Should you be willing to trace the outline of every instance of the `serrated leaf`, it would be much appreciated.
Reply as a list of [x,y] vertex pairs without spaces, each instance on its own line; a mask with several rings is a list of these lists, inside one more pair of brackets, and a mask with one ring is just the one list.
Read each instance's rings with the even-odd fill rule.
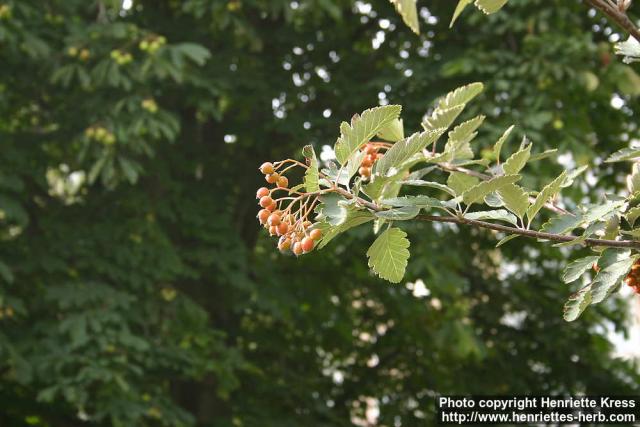
[[548,149],[541,153],[535,154],[530,156],[528,162],[531,162],[541,160],[550,157],[555,154],[556,154],[558,150],[556,149]]
[[319,183],[319,179],[318,162],[313,147],[310,145],[308,145],[303,148],[303,155],[307,158],[308,162],[308,167],[305,173],[304,178],[304,184],[307,192],[316,192],[320,190]]
[[504,162],[503,167],[504,173],[508,175],[517,174],[526,164],[529,159],[532,144],[528,144],[526,147],[520,150],[513,154]]
[[491,207],[503,207],[504,203],[500,197],[499,197],[497,192],[493,192],[484,197],[484,203]]
[[341,134],[336,143],[334,149],[337,160],[344,165],[349,159],[361,146],[367,142],[381,130],[394,120],[398,118],[402,107],[398,105],[388,105],[365,110],[361,115],[355,115],[352,119],[350,124],[343,122],[340,127]]
[[508,0],[475,0],[475,6],[479,9],[486,14],[491,14],[496,12],[502,8],[506,4]]
[[425,130],[433,130],[441,128],[448,128],[456,119],[459,115],[464,109],[466,105],[462,104],[449,108],[436,108],[429,117],[425,117],[423,120],[422,125]]
[[564,234],[572,231],[582,225],[583,220],[581,215],[576,215],[564,214],[559,216],[550,218],[550,220],[543,224],[540,231],[555,234]]
[[624,148],[610,155],[604,162],[610,163],[624,161],[635,160],[640,158],[640,149],[628,148]]
[[466,7],[474,1],[472,0],[460,0],[457,5],[451,20],[449,27],[450,28],[452,27],[457,19]]
[[501,246],[510,241],[520,236],[516,234],[514,234],[505,237],[499,241],[496,245],[496,248]]
[[404,139],[403,119],[396,119],[392,121],[378,132],[377,136],[385,140],[392,142],[396,142]]
[[357,173],[363,161],[366,156],[366,152],[363,150],[358,150],[351,158],[347,163],[346,172],[346,176],[348,177],[348,181]]
[[464,215],[464,218],[474,220],[496,220],[505,221],[509,223],[517,226],[517,219],[514,215],[503,209],[498,210],[484,211],[468,213]]
[[505,185],[512,184],[518,181],[522,177],[519,175],[503,175],[505,176],[495,177],[475,185],[467,190],[462,194],[463,202],[468,206],[479,201],[483,200],[485,196],[495,191],[497,191]]
[[485,115],[480,115],[473,118],[458,125],[452,130],[448,134],[448,136],[450,143],[454,143],[457,141],[465,141],[478,129],[485,119]]
[[328,224],[322,229],[323,233],[323,237],[318,244],[318,249],[321,249],[329,243],[334,238],[339,234],[357,226],[361,225],[375,219],[375,218],[370,212],[357,209],[350,207],[347,211],[343,221],[338,226],[332,226],[327,222],[321,224]]
[[508,128],[498,140],[494,146],[493,152],[496,159],[499,162],[500,155],[502,147],[504,144],[508,139],[515,126],[513,125]]
[[573,170],[568,172],[565,178],[565,179],[561,185],[562,188],[565,188],[571,186],[576,178],[585,171],[588,167],[587,165],[583,165],[583,166],[577,168]]
[[603,204],[599,205],[590,205],[582,217],[583,219],[583,224],[588,225],[595,221],[602,220],[604,217],[618,209],[622,208],[624,204],[624,201],[608,201]]
[[592,299],[592,294],[590,289],[586,288],[579,291],[570,296],[565,304],[563,312],[563,317],[566,321],[570,322],[576,320],[584,311],[591,303]]
[[397,142],[389,149],[381,159],[377,161],[374,167],[374,174],[384,176],[393,175],[403,163],[435,141],[444,133],[445,129],[438,129],[436,130],[427,130],[420,133],[416,132],[408,138]]
[[537,196],[535,200],[529,207],[526,212],[527,217],[530,223],[543,206],[553,197],[560,191],[560,187],[566,176],[566,171],[563,171],[559,176],[546,186],[542,190]]
[[405,232],[398,228],[389,228],[375,240],[367,252],[368,264],[378,276],[391,282],[396,283],[400,282],[403,278],[410,254],[408,248],[410,244]]
[[498,193],[506,208],[522,219],[529,205],[529,198],[528,193],[524,191],[524,189],[514,184],[510,184],[501,188]]
[[596,233],[605,230],[605,223],[594,223],[589,226],[583,231],[582,235],[572,240],[566,242],[558,243],[554,244],[553,247],[565,247],[582,244],[589,238]]
[[566,266],[564,270],[562,275],[562,279],[564,283],[570,283],[576,280],[596,263],[601,256],[588,256],[573,261]]
[[475,177],[459,172],[451,172],[447,180],[447,184],[455,193],[455,195],[462,195],[465,191],[479,183],[479,179]]
[[389,0],[395,7],[398,13],[402,18],[405,24],[416,34],[420,34],[419,24],[416,4],[416,0]]
[[413,186],[417,186],[428,187],[440,190],[445,192],[455,197],[457,193],[451,188],[446,185],[440,183],[428,181],[420,180],[406,180],[401,182],[401,184],[406,185]]
[[634,226],[636,221],[639,216],[640,218],[640,206],[639,206],[632,208],[624,215],[627,220],[632,227]]
[[431,208],[440,208],[449,207],[448,203],[435,198],[423,195],[417,196],[409,196],[390,198],[380,200],[380,204],[388,206],[397,207],[408,207]]
[[439,108],[446,109],[461,105],[465,105],[480,93],[482,92],[484,85],[478,81],[470,84],[460,87],[448,93],[439,103]]
[[391,209],[374,213],[376,217],[381,218],[392,221],[395,220],[408,220],[412,219],[418,215],[421,209],[420,207],[416,206],[405,206],[403,207]]
[[318,220],[325,221],[334,226],[339,225],[345,221],[348,211],[347,207],[348,205],[344,203],[346,200],[342,197],[334,193],[329,193],[320,197],[321,204],[315,209],[318,213]]
[[639,255],[635,255],[618,261],[600,270],[594,279],[591,286],[591,290],[593,298],[591,304],[595,304],[601,302],[611,294],[630,270],[635,261],[638,259]]

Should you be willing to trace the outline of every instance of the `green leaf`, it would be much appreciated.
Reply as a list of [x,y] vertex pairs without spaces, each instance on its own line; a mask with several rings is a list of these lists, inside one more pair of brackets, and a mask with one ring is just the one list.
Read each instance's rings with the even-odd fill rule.
[[402,18],[405,24],[416,34],[420,34],[419,24],[416,4],[416,0],[389,0],[395,7],[397,11]]
[[441,109],[443,108],[436,108],[429,117],[425,117],[422,123],[423,128],[426,130],[433,130],[442,128],[447,129],[456,119],[463,110],[464,110],[465,106],[463,103],[462,105],[458,105],[451,108]]
[[207,60],[211,57],[210,51],[201,45],[193,43],[181,43],[173,46],[178,49],[186,56],[197,64],[201,66],[205,64]]
[[395,207],[408,207],[410,206],[422,208],[444,208],[449,206],[449,203],[440,200],[435,198],[424,195],[420,195],[418,196],[409,196],[390,198],[380,200],[379,204]]
[[338,139],[334,148],[337,159],[343,166],[349,159],[361,146],[367,142],[381,130],[394,120],[398,118],[402,107],[398,105],[388,105],[365,110],[361,115],[354,115],[350,124],[343,122],[340,127],[341,131],[341,135]]
[[465,191],[479,183],[479,179],[473,176],[468,175],[464,173],[458,172],[451,172],[447,180],[447,184],[455,193],[455,195],[462,195]]
[[536,154],[532,155],[531,156],[527,162],[531,162],[541,160],[550,157],[559,151],[556,149],[548,149],[541,153]]
[[565,179],[561,185],[562,188],[570,187],[573,183],[576,178],[585,171],[588,167],[587,165],[583,165],[583,166],[577,168],[573,170],[568,172],[565,178]]
[[631,208],[625,215],[625,217],[631,226],[633,227],[638,217],[640,217],[640,206],[636,206],[638,207]]
[[570,297],[565,304],[563,312],[563,317],[566,321],[570,322],[576,320],[584,311],[591,303],[592,299],[592,294],[590,289],[586,288],[581,290],[570,296]]
[[344,198],[334,193],[329,193],[320,197],[321,204],[316,208],[316,212],[318,212],[318,220],[325,221],[334,226],[339,225],[345,221],[348,213],[348,203]]
[[526,147],[520,150],[513,154],[504,162],[503,167],[504,173],[508,175],[517,174],[526,164],[529,159],[532,144],[528,144]]
[[482,211],[478,212],[468,213],[464,215],[464,218],[474,220],[496,220],[505,221],[509,223],[517,226],[517,219],[514,215],[503,209],[498,210]]
[[453,130],[448,133],[449,143],[453,143],[457,142],[466,141],[470,138],[483,122],[485,118],[485,115],[480,115],[471,119],[456,126]]
[[503,145],[508,139],[515,126],[513,125],[508,128],[498,140],[494,146],[493,152],[496,159],[499,162],[501,150]]
[[509,184],[512,184],[518,181],[522,177],[519,175],[503,175],[505,176],[495,177],[489,180],[481,182],[468,189],[462,194],[463,202],[468,206],[479,201],[483,200],[485,196]]
[[420,180],[406,180],[399,182],[403,185],[416,186],[428,187],[440,190],[445,192],[455,197],[457,193],[451,188],[446,185],[440,183],[428,181]]
[[410,244],[405,232],[398,228],[389,228],[376,239],[367,252],[368,264],[378,276],[391,282],[396,283],[400,282],[403,278],[410,254],[408,248]]
[[516,234],[512,234],[507,236],[502,239],[496,244],[496,248],[501,246],[510,241],[520,236]]
[[575,260],[567,265],[562,274],[562,279],[564,283],[571,283],[577,279],[589,269],[596,263],[601,256],[589,256]]
[[460,0],[457,5],[451,20],[449,27],[450,28],[452,27],[457,19],[466,7],[474,1],[472,0]]
[[624,161],[635,160],[640,158],[640,149],[628,148],[624,148],[610,155],[604,162],[610,163]]
[[586,228],[583,232],[581,236],[577,237],[572,240],[566,242],[558,243],[554,244],[553,247],[565,247],[577,245],[582,244],[589,238],[597,232],[604,231],[605,227],[605,223],[600,222],[592,224]]
[[622,208],[624,205],[624,201],[608,201],[603,204],[599,205],[589,205],[586,211],[583,215],[583,224],[587,225],[600,220],[604,219],[604,217],[616,210]]
[[357,226],[364,224],[375,219],[375,218],[370,212],[356,209],[350,206],[346,211],[344,218],[340,224],[336,226],[333,226],[326,222],[320,223],[325,225],[320,227],[323,232],[323,236],[318,245],[318,249],[322,249],[324,247],[334,238],[339,234]]
[[564,214],[559,216],[550,218],[550,220],[543,224],[540,231],[555,234],[564,234],[572,231],[577,228],[582,224],[583,220],[581,215],[576,215]]
[[506,208],[515,214],[522,219],[529,205],[529,197],[527,192],[521,187],[514,184],[509,184],[498,190],[498,195],[503,202]]
[[591,290],[593,298],[591,304],[595,304],[601,302],[606,298],[614,291],[616,287],[628,273],[634,263],[640,255],[636,255],[629,258],[628,251],[626,251],[626,258],[622,255],[623,258],[616,262],[611,264],[607,267],[601,266],[601,269],[594,279],[591,286]]
[[378,212],[375,213],[375,216],[388,220],[408,220],[412,219],[418,215],[421,209],[420,207],[416,206],[404,206],[406,207],[396,208],[392,209]]
[[466,104],[483,91],[484,85],[478,81],[470,84],[460,87],[449,93],[439,102],[439,109],[446,109]]
[[385,140],[392,142],[396,142],[400,140],[404,139],[403,119],[395,119],[392,121],[378,132],[377,136]]
[[445,129],[438,129],[436,130],[427,130],[420,133],[416,132],[408,138],[397,142],[389,149],[381,159],[377,161],[374,167],[374,174],[384,176],[389,175],[393,168],[397,172],[403,163],[435,141],[444,133]]
[[526,215],[530,223],[544,205],[546,203],[560,191],[560,187],[566,176],[566,171],[563,171],[559,176],[546,186],[542,190],[537,196],[534,202],[527,210]]
[[502,8],[506,4],[508,0],[475,0],[475,6],[479,9],[486,14],[491,14],[496,12]]
[[320,190],[319,181],[318,162],[313,147],[310,145],[306,145],[303,149],[303,154],[308,161],[308,167],[305,173],[304,178],[304,185],[307,192],[316,192]]

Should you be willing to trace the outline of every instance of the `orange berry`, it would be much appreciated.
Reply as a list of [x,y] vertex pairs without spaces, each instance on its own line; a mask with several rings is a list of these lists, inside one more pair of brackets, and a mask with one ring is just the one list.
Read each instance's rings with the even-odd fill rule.
[[306,253],[310,252],[313,248],[315,244],[315,242],[312,238],[308,237],[306,237],[302,239],[301,244],[302,249],[304,253]]
[[259,203],[260,206],[264,208],[266,208],[274,203],[274,201],[271,197],[267,195],[260,198]]
[[293,253],[297,256],[301,255],[303,252],[302,244],[299,242],[295,242],[293,245]]
[[365,152],[368,154],[373,154],[377,153],[377,148],[374,146],[370,144],[367,144],[365,147]]
[[275,184],[278,180],[279,176],[277,173],[273,173],[271,174],[265,175],[265,180],[270,184]]
[[371,173],[371,168],[365,167],[360,167],[358,172],[359,172],[360,175],[366,178],[370,177]]
[[280,176],[277,181],[277,186],[281,188],[287,188],[288,186],[288,179],[284,176]]
[[278,244],[278,248],[281,252],[285,252],[291,248],[291,244],[292,244],[291,240],[285,236],[282,236],[279,241]]
[[363,160],[361,164],[362,167],[365,168],[369,168],[372,166],[375,159],[371,155],[367,155]]
[[274,166],[273,164],[269,162],[266,162],[262,164],[259,169],[262,173],[266,175],[275,173],[274,172]]
[[270,226],[277,226],[280,224],[281,220],[280,215],[276,214],[277,213],[273,213],[268,217],[267,222],[269,225]]
[[285,222],[281,222],[278,226],[278,233],[281,235],[283,235],[287,233],[290,225]]
[[315,241],[319,240],[322,236],[322,231],[319,229],[314,229],[310,232],[309,237]]
[[256,197],[257,199],[261,199],[262,197],[267,196],[271,193],[269,191],[267,187],[262,187],[257,190]]
[[274,226],[270,226],[269,229],[269,233],[271,236],[275,236],[277,232],[277,228],[274,224]]
[[276,210],[277,208],[277,204],[274,200],[273,203],[264,208],[272,212]]
[[266,224],[268,218],[270,214],[270,213],[268,210],[264,209],[261,210],[260,210],[257,216],[259,220],[260,224]]

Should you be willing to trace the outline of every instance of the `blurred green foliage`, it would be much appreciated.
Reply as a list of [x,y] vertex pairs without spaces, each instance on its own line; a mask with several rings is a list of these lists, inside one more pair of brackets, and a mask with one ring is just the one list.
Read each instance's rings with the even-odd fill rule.
[[[613,57],[607,38],[612,29],[578,2],[512,0],[506,10],[489,17],[470,10],[448,31],[453,5],[446,0],[420,0],[421,37],[409,32],[387,1],[305,0],[135,0],[127,11],[115,0],[3,0],[0,18],[0,198],[3,243],[0,247],[0,424],[55,426],[347,426],[363,417],[375,398],[381,425],[414,426],[433,423],[435,394],[639,393],[638,365],[612,358],[606,329],[625,330],[625,300],[614,299],[589,311],[576,323],[562,321],[561,305],[571,291],[557,280],[566,260],[565,252],[518,239],[495,250],[495,238],[486,232],[426,224],[407,226],[413,249],[407,279],[424,281],[429,295],[415,298],[410,285],[390,285],[370,275],[363,255],[372,238],[368,230],[356,229],[319,252],[297,260],[277,254],[274,242],[258,231],[254,194],[262,179],[256,168],[263,161],[296,155],[303,144],[314,143],[318,152],[337,138],[339,122],[382,101],[404,105],[405,128],[413,132],[436,96],[469,81],[484,81],[488,90],[467,112],[489,115],[479,142],[488,148],[511,122],[536,142],[537,150],[557,148],[579,165],[588,164],[598,175],[597,189],[583,181],[566,192],[574,200],[595,197],[601,189],[620,188],[625,165],[603,165],[600,159],[639,135],[631,118],[638,105],[638,74]],[[562,168],[537,161],[524,179],[545,183]],[[611,107],[612,92],[627,101],[621,109]]]

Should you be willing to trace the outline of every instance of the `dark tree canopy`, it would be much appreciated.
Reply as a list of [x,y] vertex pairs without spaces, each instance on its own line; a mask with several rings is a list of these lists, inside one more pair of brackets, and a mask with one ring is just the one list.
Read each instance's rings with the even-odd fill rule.
[[[483,81],[486,89],[463,116],[488,115],[476,145],[488,150],[508,125],[537,143],[536,150],[555,148],[577,166],[588,165],[598,177],[597,188],[584,177],[564,191],[572,200],[595,199],[599,191],[621,189],[627,165],[602,163],[604,156],[626,146],[640,132],[631,119],[638,106],[640,75],[614,55],[608,36],[617,30],[577,1],[510,0],[508,13],[487,16],[469,9],[450,31],[451,1],[419,0],[422,35],[412,34],[387,0],[360,1],[332,0],[133,0],[128,10],[118,0],[1,0],[0,9],[0,222],[3,239],[0,255],[0,424],[54,426],[349,426],[366,417],[367,408],[379,408],[379,425],[418,426],[434,423],[436,394],[640,393],[638,363],[613,357],[607,329],[627,330],[629,298],[614,298],[587,311],[576,323],[562,321],[562,302],[575,290],[557,280],[569,257],[565,251],[524,240],[495,249],[495,237],[488,231],[426,223],[402,225],[411,236],[411,260],[403,283],[391,285],[372,275],[362,258],[373,237],[358,227],[310,257],[281,256],[256,223],[255,190],[264,183],[256,168],[265,160],[297,156],[302,145],[312,144],[318,154],[338,138],[340,122],[373,105],[392,103],[404,104],[405,126],[413,132],[438,96],[471,81]],[[555,162],[536,162],[523,175],[532,186],[550,181],[563,167]],[[623,108],[612,107],[612,94],[624,100]]]

